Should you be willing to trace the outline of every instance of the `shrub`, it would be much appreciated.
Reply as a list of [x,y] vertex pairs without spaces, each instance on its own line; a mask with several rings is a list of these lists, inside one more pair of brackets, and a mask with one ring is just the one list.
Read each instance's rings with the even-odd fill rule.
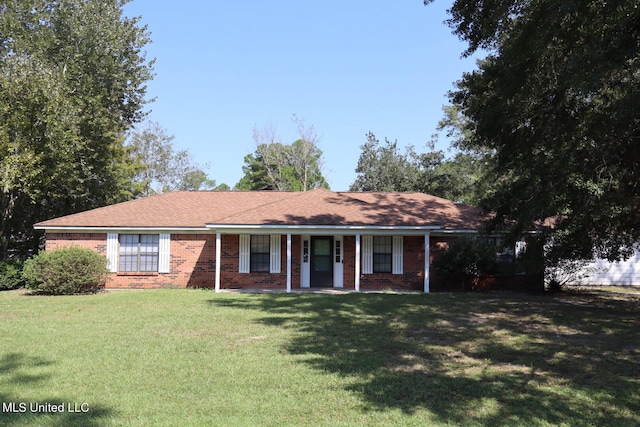
[[595,273],[608,270],[605,268],[599,268],[593,265],[593,260],[585,259],[563,259],[561,260],[549,260],[545,270],[545,277],[544,277],[546,288],[551,292],[560,292],[564,289],[566,285],[575,284],[579,284],[584,280],[588,278]]
[[68,294],[95,293],[104,287],[108,273],[106,257],[90,250],[78,247],[69,247],[50,251],[43,251],[31,259],[25,262],[23,273],[27,287],[38,293],[58,295]]
[[17,289],[24,286],[24,280],[22,274],[22,262],[14,260],[4,260],[0,262],[0,291]]
[[462,278],[461,286],[464,291],[467,278],[482,274],[495,274],[498,270],[497,254],[498,250],[496,245],[484,239],[473,237],[461,237],[449,242],[447,247],[435,251],[432,266],[443,273],[451,275],[460,275]]

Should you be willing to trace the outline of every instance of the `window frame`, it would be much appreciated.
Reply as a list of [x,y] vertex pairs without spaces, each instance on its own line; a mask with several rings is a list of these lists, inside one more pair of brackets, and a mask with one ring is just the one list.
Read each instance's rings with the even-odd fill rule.
[[250,235],[249,248],[249,273],[270,273],[271,269],[271,240],[269,235],[255,234],[257,235]]
[[372,265],[374,274],[381,273],[393,273],[393,236],[389,235],[374,235],[372,240]]
[[118,235],[118,273],[158,273],[160,270],[160,234],[135,234],[123,233]]

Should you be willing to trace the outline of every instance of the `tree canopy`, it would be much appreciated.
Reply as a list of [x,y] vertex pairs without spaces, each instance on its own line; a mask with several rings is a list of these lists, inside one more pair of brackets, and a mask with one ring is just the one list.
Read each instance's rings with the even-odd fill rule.
[[383,192],[388,191],[411,192],[421,192],[468,204],[474,204],[477,199],[476,179],[479,173],[477,160],[469,153],[457,153],[452,159],[446,159],[443,151],[429,151],[425,153],[418,153],[413,146],[408,146],[403,153],[398,148],[397,141],[392,142],[387,139],[382,144],[371,131],[366,135],[367,141],[361,147],[362,151],[360,155],[356,169],[356,178],[350,187],[350,191],[368,191]]
[[279,142],[275,126],[268,124],[262,128],[254,128],[253,137],[256,144],[256,153],[245,155],[243,168],[244,175],[234,188],[241,190],[267,190],[290,191],[305,191],[316,188],[329,188],[328,184],[322,173],[322,153],[317,144],[319,139],[315,132],[313,126],[307,127],[302,119],[294,115],[292,119],[297,128],[299,138],[289,145]]
[[484,176],[488,189],[483,200],[483,208],[495,212],[494,227],[503,227],[520,234],[544,223],[552,223],[550,256],[560,258],[589,258],[594,254],[611,259],[625,257],[640,239],[640,16],[640,6],[636,0],[535,1],[515,0],[474,1],[456,0],[450,10],[451,18],[448,22],[459,37],[469,43],[465,56],[483,49],[487,55],[473,72],[465,73],[450,96],[451,102],[467,120],[463,123],[464,135],[459,144],[461,148],[484,153],[486,164]]
[[136,194],[144,197],[163,192],[178,190],[207,190],[217,188],[214,180],[210,179],[199,164],[193,160],[192,155],[186,150],[177,150],[173,143],[174,136],[167,135],[167,131],[155,122],[147,122],[144,126],[133,131],[130,135],[127,147],[129,151],[137,173],[133,178],[133,184]]
[[123,145],[125,132],[145,115],[142,109],[146,102],[146,82],[152,78],[152,61],[147,61],[142,49],[150,41],[146,28],[138,25],[138,20],[121,16],[125,1],[73,0],[50,1],[44,0],[9,0],[0,5],[0,204],[1,211],[0,234],[4,245],[21,241],[37,244],[33,239],[32,224],[37,221],[104,205],[131,197],[130,177],[133,171]]

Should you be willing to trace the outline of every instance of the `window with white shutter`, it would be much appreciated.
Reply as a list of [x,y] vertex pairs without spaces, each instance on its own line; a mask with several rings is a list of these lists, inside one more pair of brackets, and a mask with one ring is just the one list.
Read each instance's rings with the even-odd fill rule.
[[118,233],[107,233],[107,249],[108,271],[114,273],[118,271]]
[[159,252],[158,273],[170,273],[170,251],[171,237],[170,233],[160,233],[159,238]]
[[373,274],[373,235],[362,235],[362,249],[361,247],[362,254],[362,274]]
[[239,237],[239,273],[250,273],[250,258],[251,242],[250,235],[246,234],[241,234]]
[[269,273],[281,273],[281,236],[278,234],[275,235],[270,235],[270,266]]
[[403,236],[393,236],[393,249],[392,247],[393,253],[393,263],[392,274],[403,274]]

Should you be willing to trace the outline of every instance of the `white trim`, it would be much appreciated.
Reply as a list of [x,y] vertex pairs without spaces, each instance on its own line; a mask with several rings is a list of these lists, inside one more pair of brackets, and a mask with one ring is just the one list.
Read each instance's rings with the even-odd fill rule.
[[270,273],[274,273],[276,274],[281,273],[281,236],[278,234],[271,234],[270,237]]
[[432,234],[436,236],[439,235],[461,234],[477,234],[481,232],[479,230],[467,229],[449,229],[451,230],[445,229],[438,229],[432,232]]
[[360,282],[361,260],[361,235],[356,233],[355,240],[355,276],[354,281],[355,287],[355,291],[358,292],[360,291]]
[[286,264],[287,273],[286,284],[286,291],[291,293],[292,279],[292,237],[291,233],[287,233],[287,245],[286,249],[287,251],[286,255],[287,257]]
[[430,235],[426,233],[424,237],[425,239],[425,248],[424,271],[424,292],[429,294],[430,290],[430,259],[429,261],[430,255]]
[[362,235],[362,274],[373,274],[373,235]]
[[106,256],[108,263],[107,267],[109,272],[113,273],[117,273],[118,269],[119,251],[119,246],[118,233],[107,233],[107,249]]
[[[250,273],[250,234],[239,234],[239,262],[238,273]],[[220,235],[220,232],[216,233]]]
[[343,262],[344,252],[344,239],[342,235],[335,235],[334,238],[332,261],[334,263],[333,270],[333,288],[344,288],[344,266]]
[[[310,288],[310,235],[301,235],[301,250],[300,254],[301,272],[301,288]],[[305,260],[305,241],[308,243],[306,248],[307,252],[306,257],[306,263]]]
[[204,227],[170,227],[102,226],[34,226],[34,230],[43,230],[47,232],[73,233],[77,232],[88,233],[138,233],[142,234],[151,233],[169,232],[173,234],[201,234],[205,232],[214,232],[219,231],[224,234],[244,234],[248,232],[252,234],[273,234],[274,232],[312,235],[320,234],[324,235],[331,234],[331,230],[336,232],[332,234],[352,235],[361,234],[365,232],[382,235],[391,234],[414,235],[424,235],[425,231],[433,235],[478,234],[479,230],[467,229],[443,229],[439,226],[309,226],[257,225],[228,225],[210,224]]
[[158,269],[158,273],[170,273],[170,255],[171,237],[171,233],[159,233],[159,252]]
[[403,235],[394,235],[392,242],[392,274],[400,275],[403,274]]
[[216,244],[215,249],[216,247],[215,260],[215,292],[220,292],[221,278],[221,233],[217,232],[216,235]]
[[366,231],[369,234],[380,234],[391,235],[395,234],[412,235],[423,235],[426,231],[439,230],[441,226],[349,226],[333,225],[329,226],[291,225],[272,225],[250,224],[237,224],[233,225],[219,224],[208,224],[207,228],[211,230],[216,230],[228,234],[241,234],[245,233],[256,234],[272,234],[276,233],[285,234],[289,233],[313,235],[352,235],[361,234]]
[[169,232],[175,234],[202,234],[208,232],[214,233],[219,231],[223,234],[244,234],[248,232],[252,234],[273,234],[274,232],[298,234],[315,235],[341,234],[353,236],[367,232],[378,235],[386,235],[401,234],[406,236],[411,235],[418,235],[422,236],[427,232],[434,236],[443,235],[470,234],[478,234],[479,230],[465,229],[443,229],[439,226],[306,226],[260,225],[226,225],[210,224],[204,227],[125,227],[101,226],[97,227],[87,226],[34,226],[34,230],[43,230],[48,233],[73,233],[77,232],[88,233],[152,233]]
[[91,233],[103,233],[116,232],[146,234],[157,234],[161,232],[171,232],[175,234],[180,233],[185,234],[194,233],[201,234],[204,232],[211,231],[211,227],[150,227],[146,226],[142,227],[132,226],[100,226],[96,227],[90,226],[34,226],[34,230],[44,230],[47,232],[55,232],[72,233],[76,232]]

